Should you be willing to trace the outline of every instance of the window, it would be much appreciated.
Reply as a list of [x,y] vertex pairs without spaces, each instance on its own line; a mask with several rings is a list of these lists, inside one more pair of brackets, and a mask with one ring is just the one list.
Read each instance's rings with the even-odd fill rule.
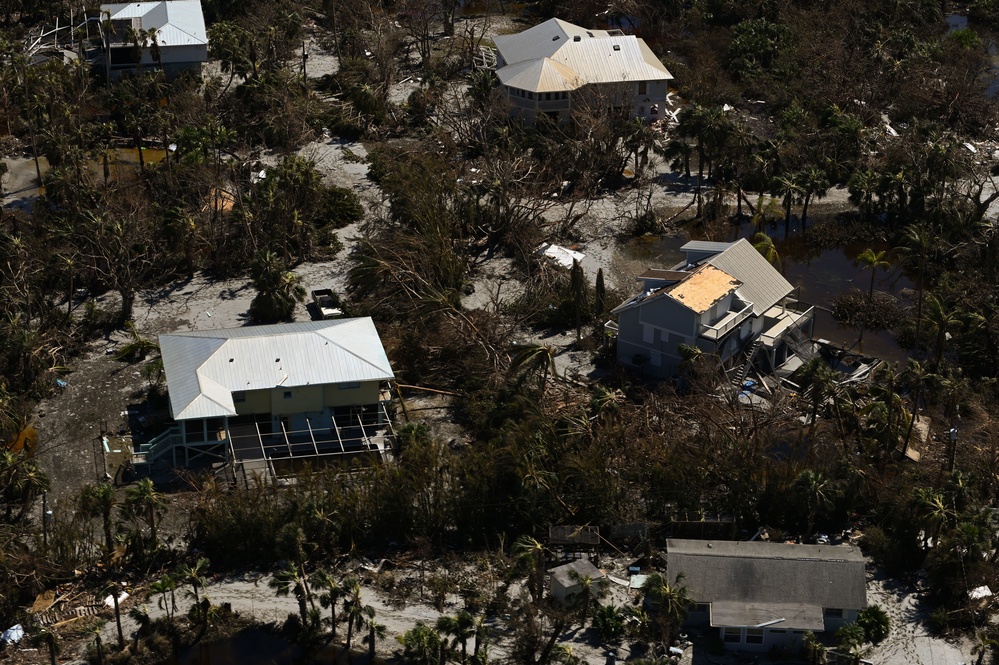
[[737,628],[722,628],[722,638],[724,643],[741,643],[741,629]]
[[706,603],[696,603],[692,611],[694,613],[709,613],[709,605]]
[[358,389],[362,386],[360,382],[349,382],[345,383],[338,384],[338,390],[353,390]]
[[528,99],[533,100],[534,98],[534,94],[532,91],[528,91]]
[[829,619],[843,619],[843,609],[839,608],[824,608],[823,614],[824,618]]
[[786,629],[771,629],[770,632],[774,634],[784,634],[787,632]]
[[640,81],[638,84],[638,94],[643,95],[647,94],[647,82],[645,81]]
[[232,393],[232,399],[234,403],[246,403],[246,393],[243,391],[236,391]]
[[291,399],[294,393],[290,390],[288,390],[283,392],[283,398],[286,399]]
[[763,644],[764,638],[764,630],[759,628],[746,628],[746,638],[745,640],[746,644]]
[[552,95],[552,93],[548,92],[546,93],[545,94],[545,101],[551,101]]

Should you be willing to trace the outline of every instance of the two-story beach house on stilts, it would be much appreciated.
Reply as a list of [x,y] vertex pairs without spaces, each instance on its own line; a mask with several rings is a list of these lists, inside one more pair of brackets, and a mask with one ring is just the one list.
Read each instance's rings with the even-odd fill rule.
[[641,290],[612,311],[617,317],[617,357],[619,362],[656,378],[676,378],[683,358],[680,347],[686,345],[717,355],[727,367],[745,359],[767,372],[776,372],[789,363],[796,368],[801,360],[795,353],[812,334],[813,308],[798,301],[795,288],[744,238],[732,243],[693,241],[681,247],[686,259],[670,269],[651,269],[640,275]]
[[159,339],[174,426],[138,451],[148,463],[163,459],[174,466],[223,461],[230,464],[236,481],[254,476],[281,477],[314,462],[370,463],[388,450],[390,426],[385,406],[389,399],[387,384],[394,376],[372,319],[365,317],[165,334]]

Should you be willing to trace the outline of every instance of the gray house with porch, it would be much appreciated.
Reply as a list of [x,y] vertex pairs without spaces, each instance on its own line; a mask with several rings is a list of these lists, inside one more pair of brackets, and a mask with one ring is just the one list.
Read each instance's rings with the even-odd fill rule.
[[683,359],[680,348],[683,344],[715,355],[728,367],[740,353],[767,371],[776,372],[794,357],[795,349],[812,335],[813,308],[797,300],[794,287],[745,238],[732,243],[692,241],[681,247],[686,259],[670,269],[651,269],[638,276],[642,289],[612,311],[617,317],[617,357],[619,362],[656,378],[676,378]]
[[761,542],[743,542],[671,539],[667,541],[667,565],[670,578],[680,575],[694,606],[689,614],[688,625],[715,628],[726,648],[766,652],[772,648],[796,648],[805,632],[833,632],[843,625],[856,620],[858,612],[867,606],[865,560],[858,547],[847,545],[807,545]]

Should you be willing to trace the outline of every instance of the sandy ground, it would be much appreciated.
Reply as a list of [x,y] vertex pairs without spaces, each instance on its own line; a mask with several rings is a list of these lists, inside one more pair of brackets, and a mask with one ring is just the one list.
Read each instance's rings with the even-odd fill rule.
[[869,574],[868,589],[868,603],[879,606],[890,615],[892,628],[888,638],[880,644],[870,648],[863,657],[879,665],[953,665],[975,662],[976,656],[972,655],[973,641],[965,637],[951,641],[931,635],[928,624],[928,612],[922,603],[923,593],[918,587],[889,578],[877,570],[873,575]]
[[[926,625],[927,614],[920,605],[921,592],[918,588],[901,584],[875,572],[868,578],[868,601],[885,609],[892,618],[892,631],[881,645],[867,647],[863,654],[864,659],[877,665],[955,665],[974,662],[973,643],[968,638],[952,641],[931,636]],[[281,623],[289,614],[298,612],[297,601],[292,597],[279,597],[268,587],[269,575],[249,574],[245,576],[212,582],[205,592],[214,604],[229,603],[237,613],[263,623]],[[382,590],[366,584],[362,589],[362,601],[376,610],[376,621],[387,626],[387,637],[379,646],[379,653],[389,653],[397,647],[395,638],[411,628],[418,620],[431,625],[442,615],[453,615],[462,608],[462,600],[456,596],[449,596],[443,613],[416,597],[401,603]],[[583,630],[574,625],[561,636],[560,643],[568,647],[587,664],[604,665],[608,652],[613,649],[621,660],[630,658],[633,645],[627,640],[613,644],[603,643],[592,629]],[[755,657],[758,664],[774,662],[764,654],[748,656],[731,653],[721,656],[709,654],[707,638],[694,636],[692,647],[685,648],[681,663],[688,664],[733,665],[746,662],[745,657]],[[500,660],[507,656],[510,644],[506,618],[487,617],[491,658]],[[621,606],[635,602],[639,594],[612,582],[600,603]],[[618,579],[627,580],[627,558],[603,561],[605,572]],[[144,607],[153,617],[163,616],[163,610],[157,606],[158,598],[141,599],[128,602]],[[398,579],[417,576],[415,568],[393,570],[392,574]],[[129,618],[122,617],[126,638],[137,628]],[[110,621],[104,628],[105,639],[114,640],[114,624]],[[514,585],[510,591],[511,598],[516,596],[518,587]],[[341,627],[341,640],[346,629]]]
[[[297,600],[292,596],[278,597],[268,585],[268,575],[249,574],[242,577],[212,582],[205,591],[213,604],[231,603],[232,610],[261,623],[281,623],[292,613],[298,613]],[[432,626],[440,616],[456,614],[464,605],[457,595],[447,597],[443,614],[416,596],[401,603],[376,587],[366,584],[362,588],[362,602],[376,610],[375,620],[386,626],[387,637],[379,643],[378,652],[384,654],[392,653],[399,646],[395,638],[410,629],[419,621]],[[609,648],[614,648],[622,658],[630,653],[629,644],[605,645],[592,630],[581,630],[578,625],[566,631],[559,642],[572,648],[574,654],[583,658],[585,663],[604,665]],[[509,653],[508,615],[485,618],[490,629],[489,641],[490,660],[503,660]],[[636,592],[614,583],[608,583],[602,603],[620,606],[634,601],[638,596]],[[144,606],[152,617],[164,616],[164,611],[158,607],[158,597],[128,601],[125,608],[135,605]],[[619,579],[627,580],[626,559],[603,562],[608,572]],[[392,570],[395,580],[418,576],[416,568]],[[127,638],[138,626],[123,613],[123,628]],[[115,626],[112,620],[103,628],[105,640],[115,640]],[[516,583],[508,591],[511,597],[518,597],[520,588]],[[347,626],[343,625],[338,629],[340,640],[344,638]],[[320,610],[325,618],[329,612]],[[469,567],[468,574],[477,572]],[[360,648],[359,638],[354,647]],[[185,608],[191,601],[184,601]]]

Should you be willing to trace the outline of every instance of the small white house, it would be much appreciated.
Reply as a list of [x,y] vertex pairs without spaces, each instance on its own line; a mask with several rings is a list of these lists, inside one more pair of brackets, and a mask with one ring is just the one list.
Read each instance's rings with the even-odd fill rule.
[[552,596],[564,605],[572,604],[577,596],[583,589],[583,581],[588,578],[592,585],[590,593],[595,595],[598,588],[607,582],[607,575],[587,559],[582,558],[549,570],[550,578],[549,590]]
[[[99,65],[111,79],[130,72],[162,68],[169,79],[184,71],[201,72],[202,65],[208,58],[208,37],[200,0],[161,0],[157,2],[136,2],[101,5],[101,52],[98,58]],[[140,48],[138,63],[134,46],[134,35],[147,35],[145,45]],[[154,39],[158,46],[160,61],[156,60],[153,44]]]
[[663,118],[671,74],[643,40],[616,30],[589,30],[558,19],[550,19],[519,34],[495,36],[496,73],[509,101],[511,113],[532,125],[541,114],[559,121],[568,120],[574,107],[596,101],[628,109],[630,116],[652,121]]

